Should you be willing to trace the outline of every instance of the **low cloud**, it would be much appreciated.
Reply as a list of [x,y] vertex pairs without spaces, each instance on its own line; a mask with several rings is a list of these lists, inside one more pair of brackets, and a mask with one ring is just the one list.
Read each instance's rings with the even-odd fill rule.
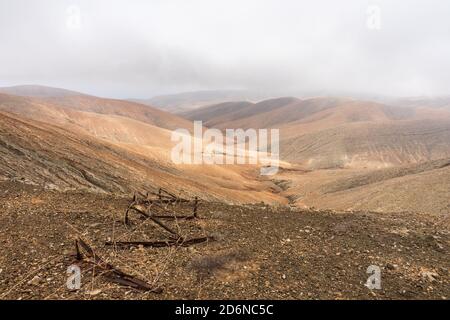
[[[288,0],[280,1],[248,0],[244,1],[170,0],[159,1],[51,0],[0,0],[0,86],[35,83],[68,88],[105,96],[143,98],[170,92],[211,89],[244,89],[296,94],[309,93],[337,94],[350,93],[406,96],[449,94],[450,72],[450,38],[449,1],[434,0],[391,1],[387,0],[373,1],[349,0],[344,3],[328,0],[310,1]],[[380,9],[379,28],[370,29],[367,24],[369,5]]]

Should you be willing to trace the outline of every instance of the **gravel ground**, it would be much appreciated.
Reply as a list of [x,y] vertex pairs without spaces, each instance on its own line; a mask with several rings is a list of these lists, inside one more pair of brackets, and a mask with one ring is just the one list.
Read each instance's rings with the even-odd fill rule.
[[[132,225],[128,228],[121,222],[130,199],[90,193],[60,193],[18,183],[2,182],[0,186],[0,299],[446,299],[450,298],[448,249],[449,245],[449,223],[443,216],[400,213],[380,214],[367,212],[301,211],[283,207],[276,208],[263,205],[231,206],[219,203],[202,203],[199,210],[200,220],[168,222],[189,238],[211,235],[217,240],[184,248],[144,248],[139,246],[123,249],[105,246],[105,240],[168,240],[168,234],[160,228],[136,215],[131,215]],[[79,236],[86,240],[104,260],[138,278],[163,288],[161,294],[145,292],[111,283],[103,277],[100,270],[87,263],[76,261],[74,241]],[[82,270],[81,290],[69,291],[66,286],[67,268],[73,264],[78,264]],[[371,290],[364,286],[369,275],[365,272],[370,265],[379,266],[381,271],[381,290]],[[187,212],[189,208],[180,208],[178,212]]]

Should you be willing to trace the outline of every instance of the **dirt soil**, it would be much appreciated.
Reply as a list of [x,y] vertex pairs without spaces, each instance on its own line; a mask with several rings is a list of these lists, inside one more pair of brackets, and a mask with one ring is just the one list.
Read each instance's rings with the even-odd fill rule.
[[[450,244],[449,223],[443,215],[400,213],[383,214],[366,212],[302,211],[285,207],[274,208],[264,205],[230,206],[219,203],[202,203],[199,210],[200,220],[168,222],[189,238],[212,234],[217,240],[185,248],[149,248],[137,247],[122,249],[104,245],[107,240],[168,240],[168,233],[135,214],[131,215],[132,226],[127,227],[121,222],[130,199],[92,193],[63,193],[41,189],[15,182],[0,182],[0,299],[446,299],[450,298],[448,249]],[[81,235],[104,260],[136,277],[164,288],[161,294],[145,292],[111,283],[101,276],[101,271],[84,262],[76,261],[74,239]],[[69,291],[66,286],[68,266],[78,263],[82,272],[82,285],[79,291]],[[371,290],[364,286],[369,275],[365,272],[371,264],[381,267],[381,290]],[[179,211],[188,212],[186,207]]]

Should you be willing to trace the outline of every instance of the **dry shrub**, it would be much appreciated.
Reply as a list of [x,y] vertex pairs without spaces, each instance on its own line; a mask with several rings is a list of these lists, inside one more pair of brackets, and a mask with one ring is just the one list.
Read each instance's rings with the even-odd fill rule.
[[209,277],[214,273],[220,270],[226,269],[227,265],[228,265],[234,262],[241,262],[247,260],[247,254],[243,252],[232,252],[228,253],[223,253],[212,255],[198,256],[193,258],[189,265],[190,269],[196,272],[199,277]]

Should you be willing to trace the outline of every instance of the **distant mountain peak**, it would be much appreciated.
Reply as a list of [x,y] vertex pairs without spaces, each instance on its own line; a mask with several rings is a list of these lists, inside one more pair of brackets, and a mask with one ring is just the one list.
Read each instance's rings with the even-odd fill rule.
[[4,87],[0,88],[0,93],[2,93],[19,96],[26,97],[36,97],[41,98],[56,97],[79,96],[85,94],[65,89],[46,86],[40,85],[16,85],[18,86]]

